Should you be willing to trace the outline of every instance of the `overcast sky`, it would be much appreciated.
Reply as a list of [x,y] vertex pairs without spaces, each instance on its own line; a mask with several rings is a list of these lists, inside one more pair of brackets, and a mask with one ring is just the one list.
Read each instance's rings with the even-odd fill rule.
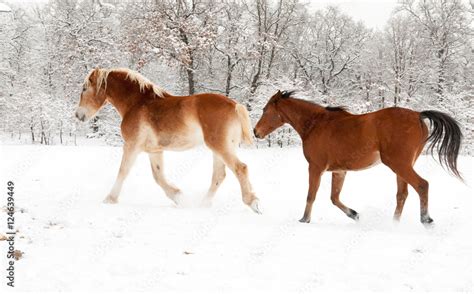
[[[309,4],[309,8],[314,9],[320,9],[325,7],[328,5],[332,5],[339,6],[343,12],[351,16],[356,20],[362,20],[368,27],[382,29],[389,18],[393,10],[396,6],[398,0],[306,0]],[[38,3],[44,3],[48,0],[11,0],[7,2],[29,3],[31,4]],[[0,4],[5,1],[0,0]]]
[[363,21],[369,28],[382,29],[390,17],[392,12],[397,5],[397,0],[307,0],[311,9],[321,9],[328,5],[339,6],[343,12],[353,17],[357,21]]

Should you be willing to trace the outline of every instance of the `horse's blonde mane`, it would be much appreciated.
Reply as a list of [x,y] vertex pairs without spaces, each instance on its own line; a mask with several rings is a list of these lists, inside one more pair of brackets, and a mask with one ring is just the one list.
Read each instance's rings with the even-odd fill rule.
[[141,92],[144,92],[146,88],[151,88],[156,95],[161,98],[164,98],[166,91],[153,83],[148,79],[139,73],[130,69],[126,68],[118,68],[108,69],[98,68],[91,71],[86,77],[84,81],[84,86],[87,87],[90,85],[90,78],[95,71],[97,73],[96,84],[96,91],[99,91],[103,84],[105,90],[107,87],[107,83],[108,75],[112,72],[118,72],[126,74],[126,78],[138,84]]

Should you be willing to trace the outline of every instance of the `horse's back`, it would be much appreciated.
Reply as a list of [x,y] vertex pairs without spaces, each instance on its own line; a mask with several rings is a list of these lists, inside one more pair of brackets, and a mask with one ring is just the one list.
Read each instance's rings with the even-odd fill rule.
[[236,108],[237,103],[233,100],[223,95],[215,94],[199,94],[195,96],[196,109],[203,133],[205,142],[208,146],[214,149],[219,149],[226,148],[227,144],[236,145],[240,143],[242,134],[242,126],[237,113]]
[[200,106],[207,107],[231,107],[235,106],[236,102],[228,97],[224,95],[213,93],[204,93],[200,94],[196,94],[189,97],[193,97]]
[[428,134],[428,129],[425,123],[421,120],[419,112],[405,108],[393,107],[374,112],[374,122],[376,126],[376,130],[381,152],[387,156],[393,154],[397,154],[399,156],[409,157],[415,160],[421,152],[425,144]]
[[[349,114],[333,116],[333,120],[328,120],[325,124],[315,129],[312,135],[303,145],[307,145],[305,153],[309,159],[325,156],[330,163],[329,170],[359,170],[373,165],[384,154],[396,152],[418,153],[426,137],[425,131],[426,127],[420,120],[418,112],[402,108],[388,108],[366,114],[356,115]],[[318,154],[314,154],[313,150],[318,150]]]
[[169,96],[163,99],[159,99],[151,101],[138,110],[136,116],[140,118],[141,122],[142,128],[147,131],[146,149],[153,150],[161,149],[166,150],[186,150],[202,143],[218,147],[224,142],[223,138],[232,137],[229,139],[240,142],[241,129],[236,111],[236,102],[225,96],[217,94],[210,94],[205,93],[188,96]]
[[364,135],[375,139],[381,148],[391,145],[395,145],[394,143],[399,142],[403,143],[407,141],[415,141],[422,143],[426,138],[427,132],[427,128],[420,118],[420,113],[411,109],[396,107],[389,108],[385,108],[374,112],[355,116],[355,120],[359,120],[361,125],[363,126]]

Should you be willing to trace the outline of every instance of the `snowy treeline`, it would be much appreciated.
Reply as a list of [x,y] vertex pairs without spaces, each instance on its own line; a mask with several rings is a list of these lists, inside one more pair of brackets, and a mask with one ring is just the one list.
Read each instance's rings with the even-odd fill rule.
[[[474,43],[472,23],[473,5],[459,0],[401,0],[383,30],[370,29],[332,6],[316,11],[306,2],[294,0],[182,0],[140,1],[90,0],[51,0],[34,6],[22,6],[13,2],[1,6],[0,21],[0,131],[12,137],[29,136],[28,140],[45,144],[64,143],[66,137],[84,135],[107,138],[108,142],[116,142],[119,132],[119,116],[109,107],[101,111],[96,119],[85,126],[78,124],[73,117],[74,108],[78,101],[84,76],[94,67],[128,67],[139,71],[162,87],[175,94],[191,94],[201,92],[218,92],[234,98],[247,105],[254,120],[259,117],[263,105],[277,89],[297,89],[300,97],[324,104],[345,105],[357,114],[395,105],[418,109],[437,109],[450,113],[462,123],[465,136],[465,151],[471,149],[474,135],[473,120]],[[274,133],[265,144],[272,145],[294,144],[298,142],[294,132],[286,128]]]

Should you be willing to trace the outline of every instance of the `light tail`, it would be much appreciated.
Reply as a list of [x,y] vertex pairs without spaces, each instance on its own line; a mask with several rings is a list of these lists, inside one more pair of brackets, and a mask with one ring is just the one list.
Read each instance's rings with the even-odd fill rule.
[[253,139],[251,130],[252,128],[250,119],[249,114],[245,106],[241,104],[236,104],[236,112],[240,121],[242,130],[242,139],[241,137],[242,142],[248,145],[252,145],[253,143]]

